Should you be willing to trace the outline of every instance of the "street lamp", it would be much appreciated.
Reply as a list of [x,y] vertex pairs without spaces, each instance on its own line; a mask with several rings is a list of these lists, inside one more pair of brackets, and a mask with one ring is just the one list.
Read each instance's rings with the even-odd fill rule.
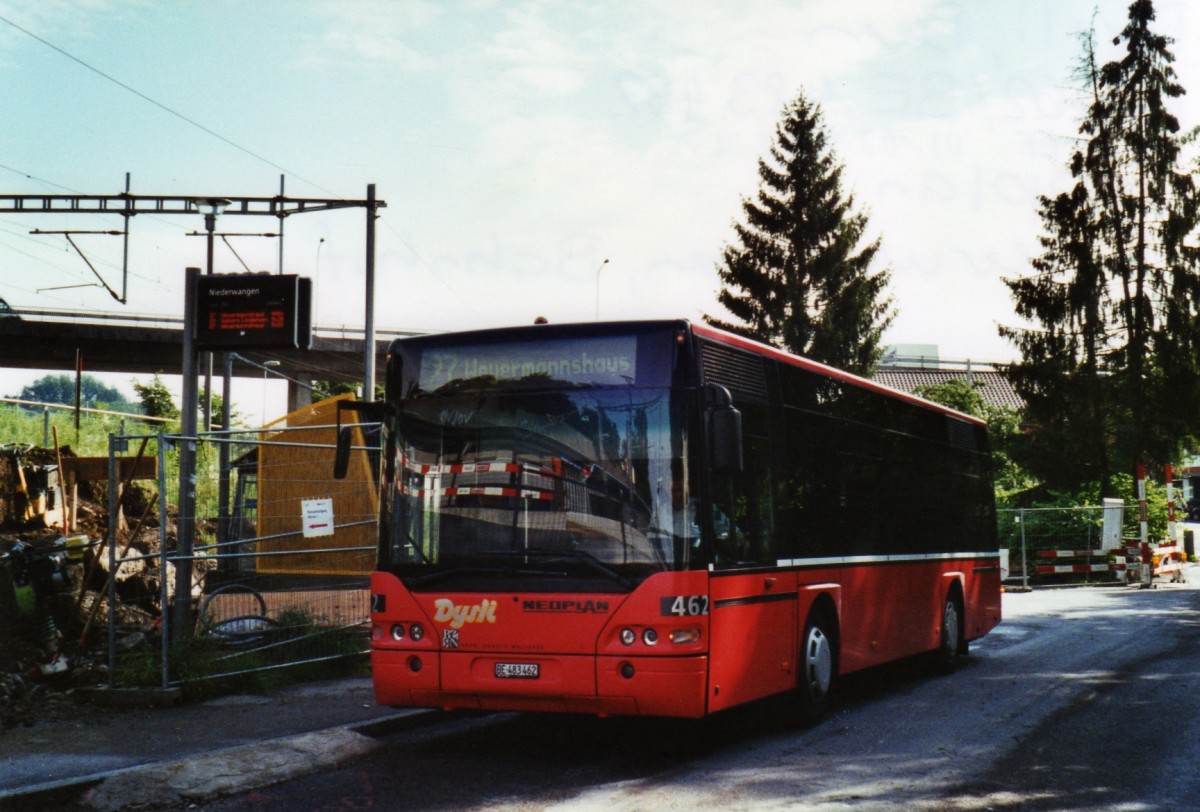
[[597,269],[596,276],[596,320],[599,321],[600,305],[600,277],[603,267],[609,263],[609,259],[605,258]]
[[207,273],[212,274],[212,235],[215,229],[216,218],[232,203],[227,198],[195,198],[191,201],[196,208],[205,218],[205,226],[209,236],[209,259]]

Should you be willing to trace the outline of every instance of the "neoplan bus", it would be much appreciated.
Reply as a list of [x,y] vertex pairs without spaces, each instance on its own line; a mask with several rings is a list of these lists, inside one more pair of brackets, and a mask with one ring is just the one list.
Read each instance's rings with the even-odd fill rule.
[[704,325],[682,321],[534,326],[397,339],[390,347],[384,400],[372,406],[383,425],[378,565],[371,578],[372,662],[376,698],[391,706],[698,717],[767,696],[789,693],[801,719],[818,719],[837,676],[925,652],[944,670],[1000,621],[1000,572],[986,424],[972,417]]

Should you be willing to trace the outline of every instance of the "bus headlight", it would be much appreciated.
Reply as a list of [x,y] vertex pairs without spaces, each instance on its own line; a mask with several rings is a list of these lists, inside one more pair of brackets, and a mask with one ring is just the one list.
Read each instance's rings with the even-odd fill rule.
[[652,646],[656,645],[659,639],[658,632],[653,628],[648,627],[643,630],[642,639],[643,643],[648,646]]
[[625,646],[633,645],[636,641],[637,637],[633,629],[627,627],[620,630],[620,640]]
[[405,630],[403,624],[396,624],[391,627],[391,636],[394,641],[400,641],[404,639],[405,635]]
[[418,624],[413,624],[409,630],[410,639],[414,642],[420,641],[424,636],[424,630],[422,626]]

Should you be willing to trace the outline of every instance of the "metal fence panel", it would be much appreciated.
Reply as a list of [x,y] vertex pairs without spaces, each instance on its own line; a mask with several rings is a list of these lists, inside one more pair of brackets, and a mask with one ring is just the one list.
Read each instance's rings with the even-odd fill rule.
[[1008,580],[1018,580],[1025,586],[1059,583],[1109,583],[1125,579],[1121,551],[1105,548],[1103,531],[1105,515],[1103,506],[1001,509],[997,511],[998,531],[1001,550],[1008,553]]
[[[322,415],[314,412],[304,419],[263,429],[207,433],[191,440],[196,445],[195,515],[181,525],[194,527],[191,555],[179,543],[179,447],[189,439],[163,434],[150,439],[159,457],[155,527],[137,529],[122,521],[122,493],[115,461],[110,467],[109,609],[111,682],[145,681],[148,660],[161,670],[162,687],[247,673],[363,656],[369,648],[369,576],[375,556],[377,447],[369,441],[371,426],[360,426],[348,476],[340,481],[331,477],[336,426],[318,421]],[[175,595],[174,567],[190,569],[189,594]],[[142,438],[114,437],[111,452],[114,459]],[[130,590],[123,582],[139,580],[138,614],[131,614]],[[152,653],[143,642],[147,629],[160,636],[161,649]],[[171,629],[178,616],[191,619],[188,629]],[[170,610],[184,605],[183,616]]]

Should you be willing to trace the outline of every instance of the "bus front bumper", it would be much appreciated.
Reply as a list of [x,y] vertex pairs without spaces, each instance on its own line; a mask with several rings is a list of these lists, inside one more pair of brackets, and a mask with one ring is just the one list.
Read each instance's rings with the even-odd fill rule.
[[381,705],[465,709],[581,713],[604,715],[642,715],[699,718],[707,711],[707,655],[672,657],[623,657],[576,655],[518,655],[460,652],[408,652],[374,649],[371,656],[376,699]]

